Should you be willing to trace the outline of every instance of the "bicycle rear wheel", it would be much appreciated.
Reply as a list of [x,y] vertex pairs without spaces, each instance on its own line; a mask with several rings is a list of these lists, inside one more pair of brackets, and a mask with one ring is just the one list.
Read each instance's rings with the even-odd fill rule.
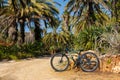
[[97,56],[97,55],[91,52],[88,52],[84,53],[82,56],[81,54],[81,59],[80,66],[82,70],[88,72],[92,72],[96,70],[99,66],[99,60]]
[[58,72],[64,71],[68,68],[69,64],[69,57],[68,59],[67,55],[58,53],[56,54],[54,54],[51,58],[50,63],[52,67],[55,71],[60,71]]

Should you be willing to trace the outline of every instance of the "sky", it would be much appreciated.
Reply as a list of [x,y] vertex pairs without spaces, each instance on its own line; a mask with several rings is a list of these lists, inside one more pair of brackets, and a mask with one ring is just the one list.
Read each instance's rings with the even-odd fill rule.
[[66,4],[68,1],[69,0],[63,1],[65,0],[53,0],[61,4],[61,6],[57,5],[56,6],[60,12],[60,17],[64,11],[64,8]]

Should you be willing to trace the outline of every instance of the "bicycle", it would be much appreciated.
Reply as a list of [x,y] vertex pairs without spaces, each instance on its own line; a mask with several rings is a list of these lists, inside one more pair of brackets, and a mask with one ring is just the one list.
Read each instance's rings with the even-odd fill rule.
[[[61,72],[67,70],[69,66],[70,62],[69,58],[70,59],[72,59],[74,63],[74,67],[72,68],[79,67],[84,71],[87,72],[92,72],[96,70],[99,66],[99,60],[96,54],[92,52],[86,52],[83,54],[80,53],[84,50],[74,51],[70,51],[66,50],[65,52],[59,53],[54,54],[51,58],[50,63],[52,67],[55,71]],[[78,54],[77,59],[74,59],[72,54],[70,53],[77,53]]]

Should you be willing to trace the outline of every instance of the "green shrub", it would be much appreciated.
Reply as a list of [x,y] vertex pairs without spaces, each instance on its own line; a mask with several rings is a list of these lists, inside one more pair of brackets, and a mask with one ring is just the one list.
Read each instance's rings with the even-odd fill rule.
[[9,55],[9,60],[18,60],[17,56],[15,55]]
[[16,46],[8,46],[10,47],[4,46],[0,46],[0,57],[1,61],[3,59],[17,59],[17,57],[15,58],[13,58],[13,54],[14,56],[15,57],[18,51]]
[[0,49],[0,59],[1,61],[4,57],[4,55],[2,51]]
[[34,55],[30,53],[23,53],[19,52],[17,55],[18,58],[21,59],[29,58],[34,57]]
[[0,46],[0,60],[5,59],[10,59],[8,60],[14,59],[14,60],[27,58],[32,57],[36,57],[42,55],[44,55],[45,49],[41,47],[43,47],[43,46],[41,42],[36,42],[32,44],[25,44],[21,46],[14,45],[12,46],[7,46],[9,47],[5,46]]
[[78,37],[76,37],[75,41],[74,39],[75,49],[79,49],[84,48],[82,49],[89,50],[90,49],[95,50],[98,46],[99,45],[98,42],[102,33],[103,33],[104,29],[101,27],[96,27],[92,26],[83,30],[79,33]]
[[43,46],[41,42],[35,42],[34,44],[30,44],[32,43],[25,45],[27,44],[25,44],[20,47],[20,51],[18,52],[31,54],[34,56],[37,56],[44,55],[43,49],[44,50],[46,49],[42,48]]

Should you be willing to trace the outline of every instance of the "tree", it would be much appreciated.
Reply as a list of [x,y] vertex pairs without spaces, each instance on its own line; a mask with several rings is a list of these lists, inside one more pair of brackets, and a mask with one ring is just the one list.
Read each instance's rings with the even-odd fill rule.
[[58,11],[54,6],[53,3],[49,2],[46,0],[45,1],[41,0],[8,0],[8,6],[10,8],[6,10],[9,10],[11,12],[15,12],[11,14],[15,16],[14,19],[17,23],[18,24],[20,24],[20,26],[16,25],[18,26],[14,25],[15,26],[17,27],[14,27],[18,29],[19,26],[20,28],[20,39],[18,39],[22,42],[20,43],[24,43],[25,37],[25,31],[26,21],[29,25],[31,22],[35,23],[35,31],[34,29],[35,35],[35,39],[38,40],[40,39],[40,32],[41,34],[40,25],[40,21],[38,20],[43,20],[47,26],[47,27],[51,27],[55,25],[56,25],[56,24],[58,21],[58,16],[57,16],[59,12]]
[[58,22],[58,15],[59,11],[55,8],[53,3],[51,2],[53,1],[49,2],[45,0],[46,1],[40,0],[36,0],[38,1],[32,0],[34,1],[27,1],[30,2],[26,4],[28,4],[32,3],[30,9],[29,13],[32,14],[32,15],[29,20],[32,19],[35,24],[35,30],[34,28],[35,36],[35,40],[39,41],[41,38],[42,29],[40,28],[41,24],[40,21],[42,20],[45,24],[46,27],[50,27],[55,26]]
[[[14,13],[14,12],[11,8],[11,6],[9,6],[8,2],[4,0],[1,0],[0,4],[1,2],[1,6],[0,11],[1,9],[0,16],[0,30],[1,38],[4,38],[5,41],[7,38],[11,41],[11,40],[15,42],[16,42],[17,38],[17,32],[16,19]],[[12,29],[13,28],[15,29]]]
[[53,53],[58,49],[63,49],[67,46],[64,46],[70,43],[69,41],[70,39],[70,33],[68,32],[62,31],[58,32],[58,30],[57,32],[58,26],[54,28],[53,27],[53,31],[49,33],[46,34],[43,38],[43,43],[44,43],[46,47],[44,47],[48,50],[52,50],[52,54]]
[[120,5],[119,6],[120,1],[118,0],[111,0],[110,2],[112,11],[111,9],[112,18],[113,17],[117,18],[116,19],[116,21],[117,21],[119,17],[118,18],[119,13],[118,12]]
[[111,23],[113,28],[114,26],[118,32],[119,30],[120,32],[120,27],[119,29],[120,23],[119,24],[120,20],[119,22],[120,18],[120,13],[119,15],[120,11],[120,8],[119,10],[120,6],[120,1],[118,0],[107,0],[106,3],[110,8],[110,12],[109,10],[110,14],[110,21],[112,22],[107,22],[110,24]]
[[109,20],[108,16],[105,12],[104,10],[108,9],[108,7],[105,3],[104,1],[100,0],[70,0],[67,4],[65,8],[65,12],[66,11],[68,12],[70,16],[73,16],[73,18],[71,22],[75,25],[72,26],[75,26],[75,31],[73,32],[78,33],[79,33],[79,32],[82,28],[92,26],[90,25],[95,25],[100,26],[106,23],[104,22],[108,20]]

